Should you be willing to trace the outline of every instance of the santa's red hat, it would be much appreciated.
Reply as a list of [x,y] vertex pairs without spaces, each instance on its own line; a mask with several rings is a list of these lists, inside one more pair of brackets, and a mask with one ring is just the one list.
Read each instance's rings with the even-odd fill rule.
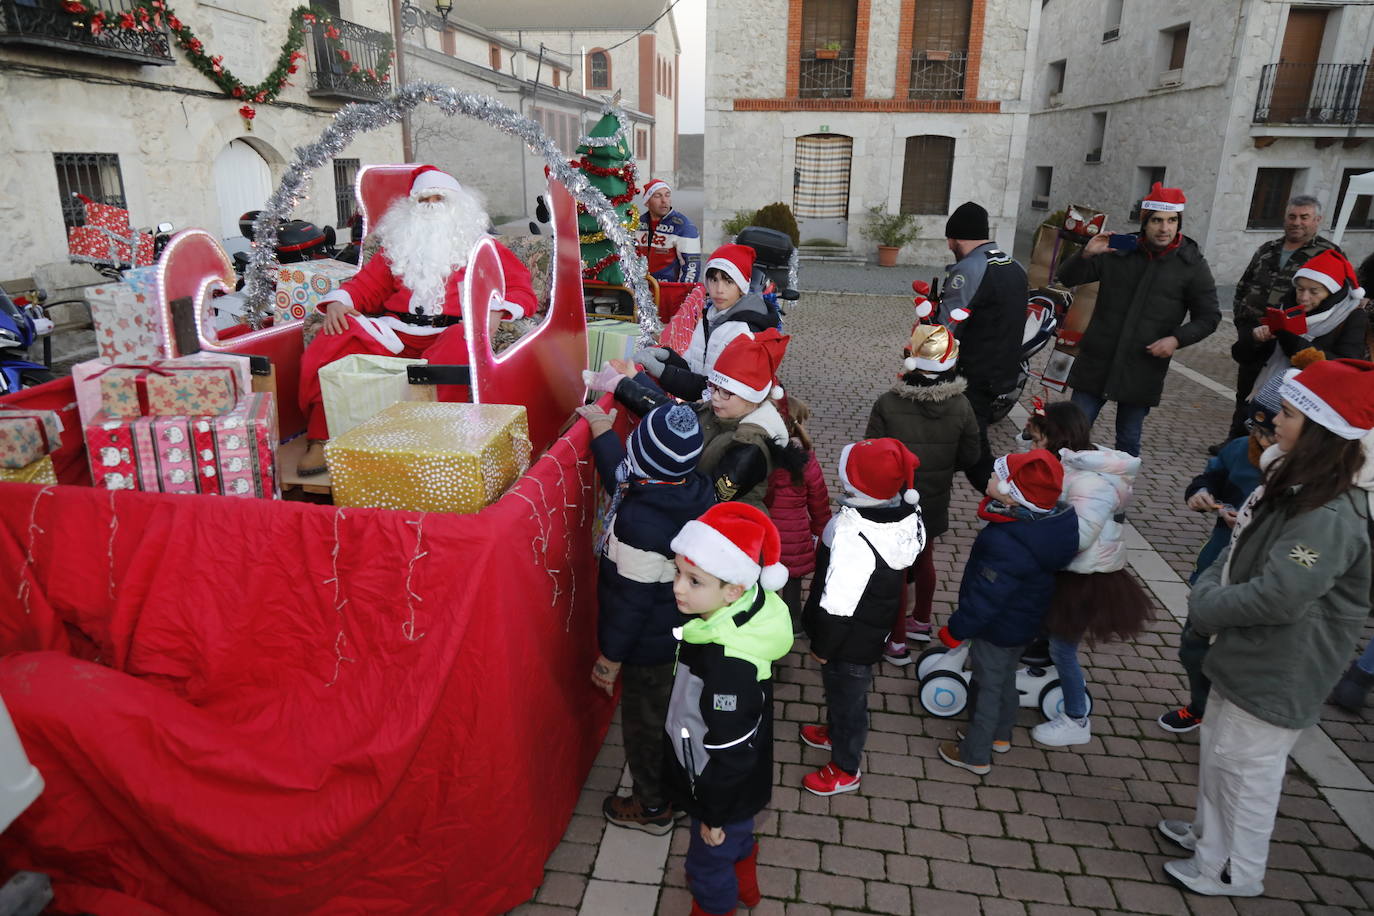
[[790,338],[779,333],[776,329],[768,328],[759,332],[744,331],[729,342],[718,357],[708,376],[709,383],[755,403],[760,403],[770,396],[775,399],[783,397],[783,388],[776,382],[778,368],[785,354]]
[[1306,261],[1294,274],[1294,280],[1301,277],[1318,282],[1332,294],[1338,291],[1348,282],[1352,290],[1358,289],[1360,285],[1354,267],[1344,255],[1333,249],[1329,249]]
[[456,192],[461,190],[461,186],[454,177],[432,165],[423,165],[415,169],[412,173],[410,192],[410,197],[417,197],[423,194],[448,191]]
[[752,587],[756,582],[766,590],[777,591],[787,583],[789,574],[781,559],[780,537],[774,524],[760,509],[744,503],[728,502],[714,505],[698,518],[688,522],[670,543],[672,549],[698,567],[726,583]]
[[1005,489],[1015,502],[1036,512],[1047,512],[1054,508],[1062,493],[1063,481],[1063,469],[1060,461],[1045,449],[1035,449],[1027,452],[1007,455],[996,459],[994,470]]
[[1334,359],[1316,362],[1283,383],[1280,393],[1281,397],[1308,418],[1340,437],[1349,440],[1361,439],[1374,430],[1374,363],[1352,359]]
[[711,256],[706,265],[707,272],[713,268],[721,270],[738,286],[742,293],[748,292],[755,258],[755,250],[749,246],[737,244],[728,244],[719,247]]
[[656,193],[662,190],[672,191],[671,185],[666,181],[662,179],[652,179],[645,184],[640,193],[640,202],[641,206],[646,206],[650,198]]
[[1181,190],[1176,188],[1164,188],[1161,182],[1155,181],[1140,205],[1140,210],[1175,212],[1180,212],[1184,210],[1186,202],[1186,198]]
[[864,440],[846,445],[842,450],[839,463],[840,480],[843,487],[850,492],[876,500],[885,501],[900,497],[908,504],[915,505],[919,502],[919,493],[914,489],[913,476],[920,464],[919,458],[902,443],[894,438],[879,438]]

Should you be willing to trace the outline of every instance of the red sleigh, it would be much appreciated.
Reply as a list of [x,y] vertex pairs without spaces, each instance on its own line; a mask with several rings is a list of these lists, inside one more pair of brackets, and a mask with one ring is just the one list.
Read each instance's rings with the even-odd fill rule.
[[[0,692],[47,789],[0,839],[6,865],[51,874],[62,913],[499,913],[528,899],[542,879],[544,860],[561,838],[614,707],[587,677],[596,653],[592,526],[598,491],[584,422],[558,434],[584,396],[585,335],[575,213],[567,190],[550,182],[556,247],[551,306],[543,325],[500,355],[493,355],[480,314],[504,286],[499,262],[489,241],[474,253],[463,293],[474,401],[526,404],[536,457],[527,473],[498,502],[472,516],[352,509],[279,501],[96,490],[82,485],[86,462],[69,378],[21,392],[11,402],[64,411],[63,448],[54,456],[61,486],[0,485]],[[212,235],[195,229],[174,237],[160,262],[161,303],[189,296],[200,306],[232,281],[228,259]],[[201,320],[201,347],[267,356],[275,366],[283,436],[304,427],[294,398],[302,335],[299,321],[221,339]],[[369,168],[359,183],[363,212],[373,218],[401,190],[410,166]],[[690,332],[691,307],[665,333],[670,340]]]

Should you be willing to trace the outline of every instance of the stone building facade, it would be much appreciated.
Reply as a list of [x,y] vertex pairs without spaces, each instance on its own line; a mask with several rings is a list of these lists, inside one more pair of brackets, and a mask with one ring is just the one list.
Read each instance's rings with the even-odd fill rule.
[[[1374,170],[1374,75],[1369,72],[1368,38],[1374,25],[1374,8],[1358,3],[1327,3],[1319,7],[1254,0],[1226,0],[1201,6],[1181,0],[1138,3],[1096,0],[1047,0],[1043,7],[1020,207],[1019,241],[1026,245],[1043,216],[1072,202],[1108,211],[1108,229],[1134,231],[1137,204],[1154,179],[1183,189],[1189,199],[1183,230],[1201,244],[1220,283],[1235,283],[1258,244],[1279,234],[1284,201],[1294,194],[1313,194],[1325,204],[1324,233],[1334,222],[1346,175]],[[1374,247],[1374,227],[1367,198],[1348,229],[1343,246],[1357,261]]]
[[[226,97],[161,31],[138,39],[108,32],[93,37],[54,5],[0,0],[0,123],[7,125],[0,149],[0,221],[10,228],[0,240],[4,277],[30,276],[48,271],[55,286],[76,285],[80,277],[67,269],[67,225],[81,217],[69,194],[74,190],[128,208],[135,227],[170,222],[177,228],[201,227],[221,236],[236,234],[237,215],[261,206],[280,179],[297,146],[315,140],[343,104],[380,94],[353,78],[324,39],[312,32],[302,49],[307,56],[275,103],[259,105],[250,126],[238,112],[243,100]],[[203,42],[207,54],[223,56],[222,65],[247,83],[258,83],[273,69],[295,4],[286,0],[183,0],[175,11]],[[337,225],[350,196],[349,177],[362,164],[402,161],[399,128],[391,127],[360,136],[335,164],[314,174],[309,198],[299,204],[294,215],[324,225]],[[390,33],[389,5],[379,0],[338,0],[340,39],[352,60],[378,66],[385,51],[379,38]],[[90,5],[117,15],[125,0],[93,0]]]
[[674,178],[678,167],[679,65],[681,46],[670,3],[659,0],[608,0],[595,4],[553,4],[539,0],[473,0],[461,6],[462,15],[495,34],[524,48],[527,55],[542,55],[568,64],[566,90],[596,100],[619,93],[620,103],[635,123],[633,148],[642,177]]
[[915,214],[920,236],[899,253],[902,262],[932,264],[947,261],[943,232],[947,213],[964,200],[976,200],[988,208],[994,237],[1006,247],[1013,243],[1030,100],[1031,61],[1039,25],[1040,0],[709,0],[704,168],[706,190],[704,242],[708,247],[723,240],[722,223],[740,210],[783,200],[797,213],[803,243],[820,238],[867,254],[875,247],[860,236],[872,205]]

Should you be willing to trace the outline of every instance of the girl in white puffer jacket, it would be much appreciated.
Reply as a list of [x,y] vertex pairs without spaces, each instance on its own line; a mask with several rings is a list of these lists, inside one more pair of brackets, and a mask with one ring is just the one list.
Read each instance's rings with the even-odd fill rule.
[[1140,459],[1121,451],[1092,446],[1089,423],[1082,409],[1068,401],[1047,405],[1044,414],[1032,416],[1026,430],[1036,445],[1060,456],[1064,471],[1063,499],[1073,507],[1079,518],[1079,553],[1057,577],[1056,594],[1046,617],[1050,654],[1063,688],[1063,712],[1059,717],[1035,727],[1030,734],[1037,743],[1053,746],[1084,744],[1091,740],[1084,675],[1077,656],[1078,644],[1086,637],[1090,645],[1111,640],[1125,641],[1136,636],[1153,614],[1148,596],[1127,570],[1127,550],[1124,538],[1124,513],[1132,498],[1133,482],[1140,469]]

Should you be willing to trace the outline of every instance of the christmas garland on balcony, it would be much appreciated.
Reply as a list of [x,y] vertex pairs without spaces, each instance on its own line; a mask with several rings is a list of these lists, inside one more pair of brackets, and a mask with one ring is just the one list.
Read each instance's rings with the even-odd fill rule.
[[385,52],[379,68],[365,68],[353,60],[341,40],[341,33],[328,13],[318,7],[300,6],[291,11],[289,29],[273,70],[257,85],[248,85],[223,66],[223,55],[209,55],[203,43],[163,0],[141,0],[128,11],[112,13],[90,7],[85,0],[62,0],[61,8],[71,15],[91,17],[83,24],[94,37],[108,30],[154,32],[166,25],[194,67],[214,83],[227,97],[246,102],[239,110],[248,130],[256,113],[253,104],[267,104],[273,102],[307,55],[301,49],[313,25],[319,24],[327,47],[346,65],[352,78],[373,89],[386,90],[390,88],[390,70],[395,52],[390,36],[378,32],[378,44]]

